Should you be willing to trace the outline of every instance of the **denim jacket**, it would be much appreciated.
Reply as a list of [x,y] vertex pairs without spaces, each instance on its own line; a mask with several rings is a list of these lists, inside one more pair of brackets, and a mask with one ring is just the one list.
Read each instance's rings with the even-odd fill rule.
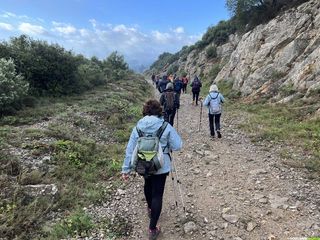
[[[158,170],[155,174],[160,174],[167,173],[171,171],[171,164],[169,155],[170,151],[179,151],[182,147],[182,141],[176,130],[169,124],[168,124],[162,135],[160,139],[160,143],[164,151],[164,163],[163,167]],[[165,119],[154,116],[146,116],[138,121],[137,126],[142,132],[147,133],[153,133],[157,131],[162,125]],[[128,173],[132,170],[131,167],[131,160],[132,154],[137,143],[139,136],[135,126],[131,133],[129,141],[126,148],[126,153],[124,161],[122,167],[122,173]]]

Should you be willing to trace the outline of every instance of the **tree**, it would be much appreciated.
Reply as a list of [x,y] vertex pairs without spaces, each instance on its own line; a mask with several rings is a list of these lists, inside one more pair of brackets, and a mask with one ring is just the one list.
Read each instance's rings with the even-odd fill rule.
[[265,4],[265,0],[226,0],[226,6],[227,8],[231,13],[234,16],[238,15],[238,14],[246,12],[252,9],[253,7],[260,6]]
[[286,0],[282,0],[281,3],[276,0],[226,0],[226,6],[233,16],[238,30],[243,31],[247,31],[260,24],[266,22],[275,17],[277,13],[281,10],[281,6],[283,5]]
[[119,55],[117,51],[115,51],[110,54],[107,59],[103,61],[103,64],[105,72],[108,78],[112,80],[119,80],[125,76],[128,71],[129,70],[128,65],[124,60],[124,56],[123,55]]
[[12,59],[7,60],[3,58],[0,58],[0,113],[4,112],[10,108],[19,101],[23,97],[27,94],[29,85],[20,74],[16,74],[15,65]]

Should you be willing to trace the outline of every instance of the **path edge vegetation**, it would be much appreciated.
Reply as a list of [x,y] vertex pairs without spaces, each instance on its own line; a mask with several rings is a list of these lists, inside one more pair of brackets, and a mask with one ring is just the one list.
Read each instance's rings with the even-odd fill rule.
[[[9,99],[5,97],[0,100],[0,184],[1,191],[0,200],[0,237],[6,239],[60,239],[87,235],[94,228],[102,228],[110,239],[125,233],[121,229],[111,225],[107,218],[98,226],[84,210],[88,206],[104,202],[111,198],[119,183],[119,174],[126,143],[132,128],[141,115],[142,104],[152,93],[151,86],[145,81],[143,76],[135,73],[129,69],[122,56],[115,52],[102,61],[95,58],[88,59],[67,51],[57,45],[50,45],[45,42],[32,40],[25,35],[0,44],[0,57],[7,70],[2,75],[0,82],[4,86],[12,86],[10,90],[16,98]],[[72,68],[64,69],[54,64],[46,67],[57,67],[62,76],[49,76],[39,70],[46,65],[46,55],[41,55],[38,51],[55,53],[58,61],[63,59],[65,64],[72,63]],[[26,82],[23,92],[14,85],[15,79]],[[73,77],[67,85],[63,87],[64,79],[70,73]],[[32,58],[39,55],[40,65],[33,65]],[[32,64],[33,68],[23,68],[27,64]],[[40,80],[46,78],[50,86]]]

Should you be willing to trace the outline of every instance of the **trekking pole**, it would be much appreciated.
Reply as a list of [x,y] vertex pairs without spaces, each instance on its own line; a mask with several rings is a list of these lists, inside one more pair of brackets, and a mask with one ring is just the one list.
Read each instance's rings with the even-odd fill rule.
[[177,108],[177,131],[179,131],[179,127],[178,129],[179,123],[179,113],[178,115],[179,112]]
[[179,180],[178,173],[173,157],[172,156],[172,161],[174,169],[174,170],[176,177],[176,181],[177,183],[180,196],[183,209],[184,212],[186,212],[186,210],[183,198],[181,187],[180,184],[181,186],[181,181]]
[[200,101],[200,116],[199,129],[200,132],[201,126],[202,116],[202,112],[203,104],[201,99]]
[[176,193],[177,195],[176,190],[174,179],[173,170],[171,170],[171,176],[173,188],[174,196],[175,203],[176,207],[178,207],[178,203]]

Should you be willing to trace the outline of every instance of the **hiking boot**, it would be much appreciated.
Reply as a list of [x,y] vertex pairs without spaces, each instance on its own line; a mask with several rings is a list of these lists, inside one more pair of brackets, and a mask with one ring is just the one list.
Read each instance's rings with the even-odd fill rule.
[[220,131],[217,131],[218,138],[221,138],[222,137]]
[[156,240],[159,235],[161,231],[159,227],[156,227],[156,229],[149,229],[149,240]]

